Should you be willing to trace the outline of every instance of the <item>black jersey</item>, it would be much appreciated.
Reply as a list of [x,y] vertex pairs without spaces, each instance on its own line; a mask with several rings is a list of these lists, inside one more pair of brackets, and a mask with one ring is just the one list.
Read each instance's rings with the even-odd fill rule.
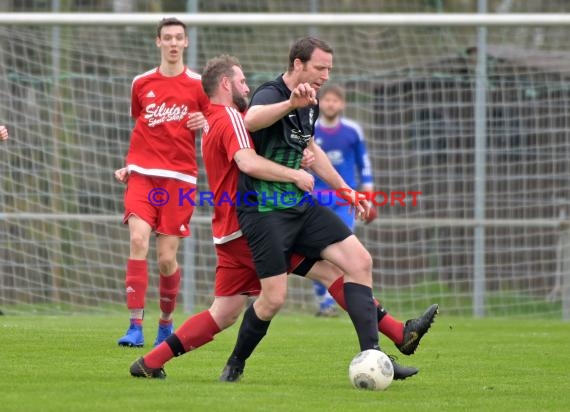
[[[315,122],[318,116],[318,104],[293,110],[272,125],[251,133],[256,151],[259,155],[282,165],[299,170],[303,154],[303,150],[307,147],[314,133]],[[238,189],[241,194],[250,193],[247,197],[247,201],[242,203],[237,207],[242,211],[252,210],[263,211],[269,211],[289,208],[305,203],[310,195],[301,191],[294,183],[289,183],[265,181],[253,178],[242,173],[239,180]],[[282,76],[262,85],[256,90],[251,98],[250,106],[267,105],[289,100],[291,92],[283,81]]]

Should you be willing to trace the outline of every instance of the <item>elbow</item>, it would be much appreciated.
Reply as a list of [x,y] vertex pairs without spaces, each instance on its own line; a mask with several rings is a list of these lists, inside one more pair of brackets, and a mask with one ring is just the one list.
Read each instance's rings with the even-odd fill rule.
[[248,175],[250,175],[255,174],[256,168],[254,162],[249,162],[245,161],[247,162],[240,162],[238,165],[240,171]]
[[250,132],[254,132],[260,129],[258,128],[260,127],[256,127],[254,120],[253,122],[250,116],[249,119],[247,115],[245,116],[244,122],[246,129]]

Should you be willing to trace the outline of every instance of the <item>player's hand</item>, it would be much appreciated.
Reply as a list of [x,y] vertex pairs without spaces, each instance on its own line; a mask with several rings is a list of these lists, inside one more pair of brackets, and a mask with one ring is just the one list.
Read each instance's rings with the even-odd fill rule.
[[311,105],[316,105],[318,102],[316,97],[317,93],[315,89],[311,87],[308,83],[302,83],[295,87],[292,92],[289,101],[293,108],[300,108],[305,107]]
[[297,187],[301,190],[306,192],[307,191],[311,192],[314,188],[314,176],[311,174],[302,169],[298,169],[300,170],[297,170],[297,177],[294,182]]
[[200,112],[193,112],[188,114],[188,118],[186,126],[191,130],[196,130],[201,129],[206,125],[206,121],[204,115]]
[[378,217],[378,213],[377,208],[372,205],[370,205],[370,209],[367,217],[364,222],[366,223],[364,224],[369,224],[373,221]]
[[115,170],[114,175],[115,179],[120,182],[126,184],[129,176],[128,171],[126,167],[122,168],[117,170]]
[[303,156],[301,162],[301,167],[304,169],[309,169],[315,160],[315,156],[313,152],[312,151],[308,149],[304,149],[303,154]]
[[0,125],[0,140],[7,140],[9,135],[8,132],[7,128],[3,125]]
[[360,220],[365,221],[369,214],[371,205],[363,192],[358,192],[351,189],[349,193],[348,192],[348,197],[351,203],[350,210],[354,213],[356,218]]

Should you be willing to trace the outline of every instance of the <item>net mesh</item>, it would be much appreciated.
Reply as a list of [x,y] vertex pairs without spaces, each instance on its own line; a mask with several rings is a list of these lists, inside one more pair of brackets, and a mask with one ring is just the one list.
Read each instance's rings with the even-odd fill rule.
[[[154,42],[154,27],[14,27],[0,26],[0,123],[9,126],[10,140],[0,145],[0,217],[0,308],[7,313],[30,311],[67,312],[121,309],[124,305],[124,269],[128,252],[128,230],[121,223],[123,187],[112,179],[113,170],[122,166],[132,126],[129,116],[130,85],[133,76],[155,66],[159,58]],[[475,146],[476,28],[294,27],[206,27],[197,29],[195,69],[200,71],[207,59],[221,53],[235,54],[240,59],[252,90],[264,81],[275,77],[285,69],[290,42],[311,32],[330,42],[336,51],[332,79],[347,88],[348,96],[346,116],[363,125],[374,171],[376,189],[386,193],[388,204],[380,208],[381,224],[358,226],[356,232],[373,256],[375,289],[387,308],[397,313],[416,312],[436,300],[451,314],[471,314],[473,305],[474,235],[473,225],[446,224],[446,219],[473,219],[475,200]],[[516,220],[519,224],[488,226],[485,231],[486,313],[492,315],[561,316],[560,288],[565,257],[564,232],[552,225],[524,225],[535,219],[554,221],[566,218],[570,195],[569,166],[570,154],[570,54],[565,27],[491,28],[488,30],[487,111],[485,219]],[[191,293],[196,305],[207,305],[211,300],[215,260],[209,224],[210,208],[202,207],[195,211],[192,246],[181,251],[184,272],[196,276]],[[305,309],[314,307],[310,282],[291,278],[290,307]],[[357,10],[340,1],[337,8],[320,1],[321,11],[363,11],[374,2],[360,2]],[[202,11],[232,11],[233,2],[212,0],[199,6]],[[441,2],[409,2],[406,11],[430,11]],[[149,300],[156,296],[157,269],[150,251],[151,286]],[[282,8],[265,11],[300,11],[305,2],[289,1]],[[264,2],[242,1],[240,11],[257,11]],[[400,192],[408,193],[404,204],[389,202]],[[467,2],[453,2],[458,8],[449,11],[468,11]],[[420,192],[416,206],[411,205],[411,191]],[[512,2],[510,11],[547,11],[514,9],[523,2]],[[386,7],[395,9],[401,2],[385,2]],[[567,3],[544,1],[544,7]],[[203,175],[199,188],[207,191]],[[494,9],[507,2],[491,2]]]

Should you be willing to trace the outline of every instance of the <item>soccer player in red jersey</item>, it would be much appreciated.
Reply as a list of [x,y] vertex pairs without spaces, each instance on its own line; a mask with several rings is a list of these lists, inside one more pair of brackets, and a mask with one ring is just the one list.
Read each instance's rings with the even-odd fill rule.
[[124,201],[125,210],[124,223],[128,224],[130,235],[130,251],[126,271],[126,294],[127,306],[130,311],[130,325],[125,335],[117,341],[120,346],[141,347],[144,343],[142,326],[148,280],[147,258],[150,236],[153,231],[157,234],[157,253],[159,272],[160,316],[156,346],[173,332],[172,317],[179,289],[181,273],[176,258],[180,238],[190,236],[189,222],[194,209],[189,205],[179,208],[176,201],[167,202],[181,190],[185,193],[195,188],[198,170],[195,151],[195,131],[204,125],[203,112],[208,108],[209,101],[201,85],[200,76],[187,68],[183,62],[183,52],[188,46],[188,37],[185,24],[173,17],[158,22],[156,44],[160,50],[161,61],[159,66],[135,77],[132,83],[131,114],[135,123],[126,160],[126,170],[129,175]]
[[[212,226],[218,261],[215,282],[215,299],[210,308],[191,317],[161,344],[142,358],[137,359],[131,366],[130,372],[135,377],[165,378],[163,365],[174,357],[195,349],[212,340],[215,334],[235,323],[249,296],[258,296],[261,288],[249,247],[240,230],[236,215],[237,183],[240,170],[255,176],[270,176],[281,181],[293,182],[300,188],[312,187],[312,180],[301,170],[291,169],[277,164],[257,155],[253,149],[249,135],[245,129],[240,112],[244,111],[247,105],[248,88],[238,60],[230,56],[220,56],[209,61],[202,77],[203,86],[211,99],[211,107],[206,111],[207,124],[204,128],[202,151],[210,187],[214,194],[214,211]],[[294,254],[291,260],[290,272],[313,279],[317,279],[327,285],[341,306],[345,307],[342,284],[344,279],[339,269],[328,262],[306,259]],[[414,324],[413,332],[421,332],[414,349],[427,330],[425,318],[410,320],[407,325]],[[416,373],[417,369],[400,367],[399,372],[405,374]],[[404,336],[403,326],[400,322],[400,335]],[[118,170],[117,177],[120,181],[123,175]],[[229,380],[223,373],[220,380]]]

